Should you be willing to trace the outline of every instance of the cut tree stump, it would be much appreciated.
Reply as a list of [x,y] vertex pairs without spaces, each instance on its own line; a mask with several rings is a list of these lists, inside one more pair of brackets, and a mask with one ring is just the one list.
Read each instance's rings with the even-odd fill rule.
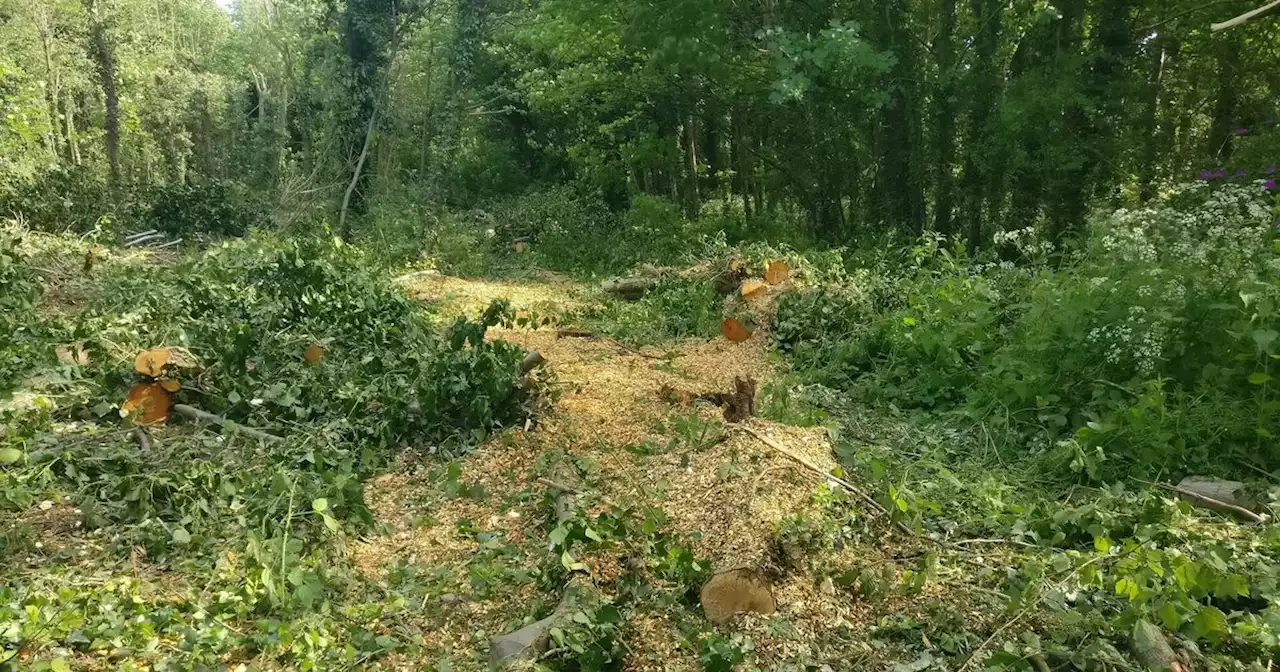
[[739,567],[714,574],[703,586],[700,593],[700,601],[707,619],[716,624],[724,624],[738,614],[745,613],[753,613],[768,615],[776,612],[777,604],[772,592],[772,585],[760,570],[750,567]]
[[757,384],[755,379],[751,377],[744,379],[736,376],[734,383],[735,387],[734,392],[720,396],[725,420],[730,423],[739,423],[754,416],[754,402]]
[[[506,669],[540,660],[550,647],[552,629],[569,627],[577,613],[594,611],[600,603],[601,595],[585,573],[576,571],[565,587],[560,602],[550,616],[491,640],[489,660],[491,669]],[[555,518],[558,525],[568,523],[577,513],[576,497],[579,492],[579,476],[575,467],[562,460],[555,470],[549,482],[553,488],[560,491],[554,501]],[[575,542],[567,551],[570,556],[576,558],[580,556],[580,544]],[[551,553],[560,552],[552,546]]]

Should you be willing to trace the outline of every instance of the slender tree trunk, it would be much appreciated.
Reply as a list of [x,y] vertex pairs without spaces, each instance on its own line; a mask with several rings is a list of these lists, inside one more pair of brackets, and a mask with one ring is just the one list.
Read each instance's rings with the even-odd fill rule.
[[685,145],[685,150],[687,165],[687,172],[686,215],[691,218],[696,217],[700,211],[701,207],[698,170],[698,134],[696,124],[696,114],[692,112],[686,116],[684,125]]
[[113,186],[119,186],[121,180],[119,106],[116,76],[116,66],[113,46],[106,35],[105,20],[95,4],[95,0],[82,0],[89,16],[89,52],[94,60],[96,69],[105,98],[105,145],[110,171],[111,182]]
[[939,0],[939,32],[934,44],[938,71],[938,82],[937,98],[934,103],[935,111],[935,139],[937,146],[935,161],[935,207],[934,230],[947,236],[952,232],[953,202],[952,179],[955,149],[954,84],[956,74],[953,70],[954,54],[953,38],[956,20],[955,0]]
[[1139,195],[1143,203],[1152,199],[1156,196],[1155,180],[1161,140],[1158,130],[1158,114],[1166,51],[1164,38],[1157,36],[1146,46],[1149,50],[1148,61],[1148,74],[1143,99],[1143,114],[1141,128],[1143,142],[1139,170]]
[[977,23],[977,32],[974,38],[974,64],[970,71],[968,128],[964,149],[964,163],[961,184],[964,222],[970,247],[976,249],[985,244],[984,228],[985,220],[992,211],[993,194],[1002,178],[1002,172],[992,169],[996,148],[991,136],[1000,79],[997,71],[996,58],[1002,30],[1003,6],[995,0],[972,0],[972,11]]
[[1210,156],[1214,157],[1222,164],[1229,161],[1232,151],[1232,139],[1236,127],[1240,93],[1238,83],[1240,64],[1240,29],[1221,35],[1216,45],[1217,79],[1218,87],[1213,109],[1207,149]]
[[880,113],[878,146],[880,174],[877,178],[882,219],[889,225],[911,233],[919,233],[923,228],[924,211],[922,186],[918,169],[919,137],[916,115],[916,85],[915,48],[906,24],[908,13],[906,0],[887,0],[878,12],[878,40],[881,46],[893,52],[897,58],[885,81],[891,97]]
[[80,161],[79,149],[74,117],[75,106],[71,93],[67,92],[63,97],[62,131],[64,138],[64,144],[67,154],[67,161],[73,165],[79,165]]

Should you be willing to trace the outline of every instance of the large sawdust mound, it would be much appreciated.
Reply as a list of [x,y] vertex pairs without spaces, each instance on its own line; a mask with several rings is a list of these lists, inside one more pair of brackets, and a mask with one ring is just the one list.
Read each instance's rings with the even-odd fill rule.
[[[356,567],[375,581],[397,565],[415,563],[453,569],[459,579],[451,591],[468,594],[466,565],[479,548],[473,536],[457,533],[461,521],[501,536],[525,551],[526,566],[533,567],[546,555],[545,510],[535,472],[544,453],[558,449],[600,468],[590,488],[604,498],[661,507],[668,514],[668,529],[691,541],[694,553],[719,567],[758,566],[764,559],[779,520],[808,510],[819,478],[761,444],[757,439],[728,427],[724,440],[703,450],[651,455],[624,449],[651,441],[663,444],[671,437],[658,434],[657,423],[676,414],[697,413],[719,423],[720,410],[708,404],[679,409],[658,398],[661,386],[707,390],[731,390],[736,376],[766,382],[777,375],[766,358],[764,337],[736,344],[725,340],[692,341],[632,352],[604,339],[558,338],[554,330],[493,330],[490,335],[544,354],[564,391],[554,411],[532,429],[498,436],[461,461],[464,482],[482,485],[489,495],[482,501],[441,498],[423,473],[395,473],[368,483],[366,497],[379,520],[390,528],[390,534],[362,542],[353,549]],[[869,606],[818,589],[812,577],[796,572],[773,586],[779,613],[789,619],[797,632],[785,642],[770,635],[761,616],[745,616],[741,625],[755,637],[757,665],[767,665],[795,655],[796,648],[868,616]],[[447,600],[430,623],[421,624],[426,648],[455,653],[485,647],[477,633],[498,634],[523,615],[536,592],[530,585],[490,601]],[[641,612],[627,626],[628,670],[700,669],[696,653],[679,647],[679,634],[661,613]],[[825,430],[783,426],[756,418],[750,425],[826,470],[836,467]],[[429,279],[439,292],[466,290],[469,300],[498,296],[553,302],[572,297],[563,288],[505,283],[483,289],[471,281]],[[594,575],[606,577],[619,571],[611,558],[586,558]],[[717,469],[729,463],[741,465],[744,476],[725,480]],[[415,292],[430,291],[427,283],[418,283]],[[431,524],[413,523],[426,515]]]

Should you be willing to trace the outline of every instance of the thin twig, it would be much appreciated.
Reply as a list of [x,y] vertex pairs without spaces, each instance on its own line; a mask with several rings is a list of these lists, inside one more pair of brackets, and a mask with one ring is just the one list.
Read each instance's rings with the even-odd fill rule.
[[873,510],[882,515],[887,515],[885,508],[868,495],[847,481],[833,475],[801,456],[787,449],[777,442],[746,425],[737,425],[740,429],[746,432],[777,452],[789,458],[823,477],[835,483],[865,501]]
[[569,646],[562,646],[560,647],[550,649],[540,655],[536,660],[540,662],[565,653],[569,651]]

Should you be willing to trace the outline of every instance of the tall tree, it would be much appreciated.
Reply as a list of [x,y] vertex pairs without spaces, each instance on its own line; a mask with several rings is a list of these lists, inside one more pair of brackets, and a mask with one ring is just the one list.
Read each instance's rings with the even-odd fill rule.
[[120,157],[120,114],[115,49],[107,30],[109,16],[102,4],[103,0],[82,0],[89,19],[89,52],[93,58],[105,101],[104,121],[105,133],[105,145],[112,185],[119,186],[121,180]]

